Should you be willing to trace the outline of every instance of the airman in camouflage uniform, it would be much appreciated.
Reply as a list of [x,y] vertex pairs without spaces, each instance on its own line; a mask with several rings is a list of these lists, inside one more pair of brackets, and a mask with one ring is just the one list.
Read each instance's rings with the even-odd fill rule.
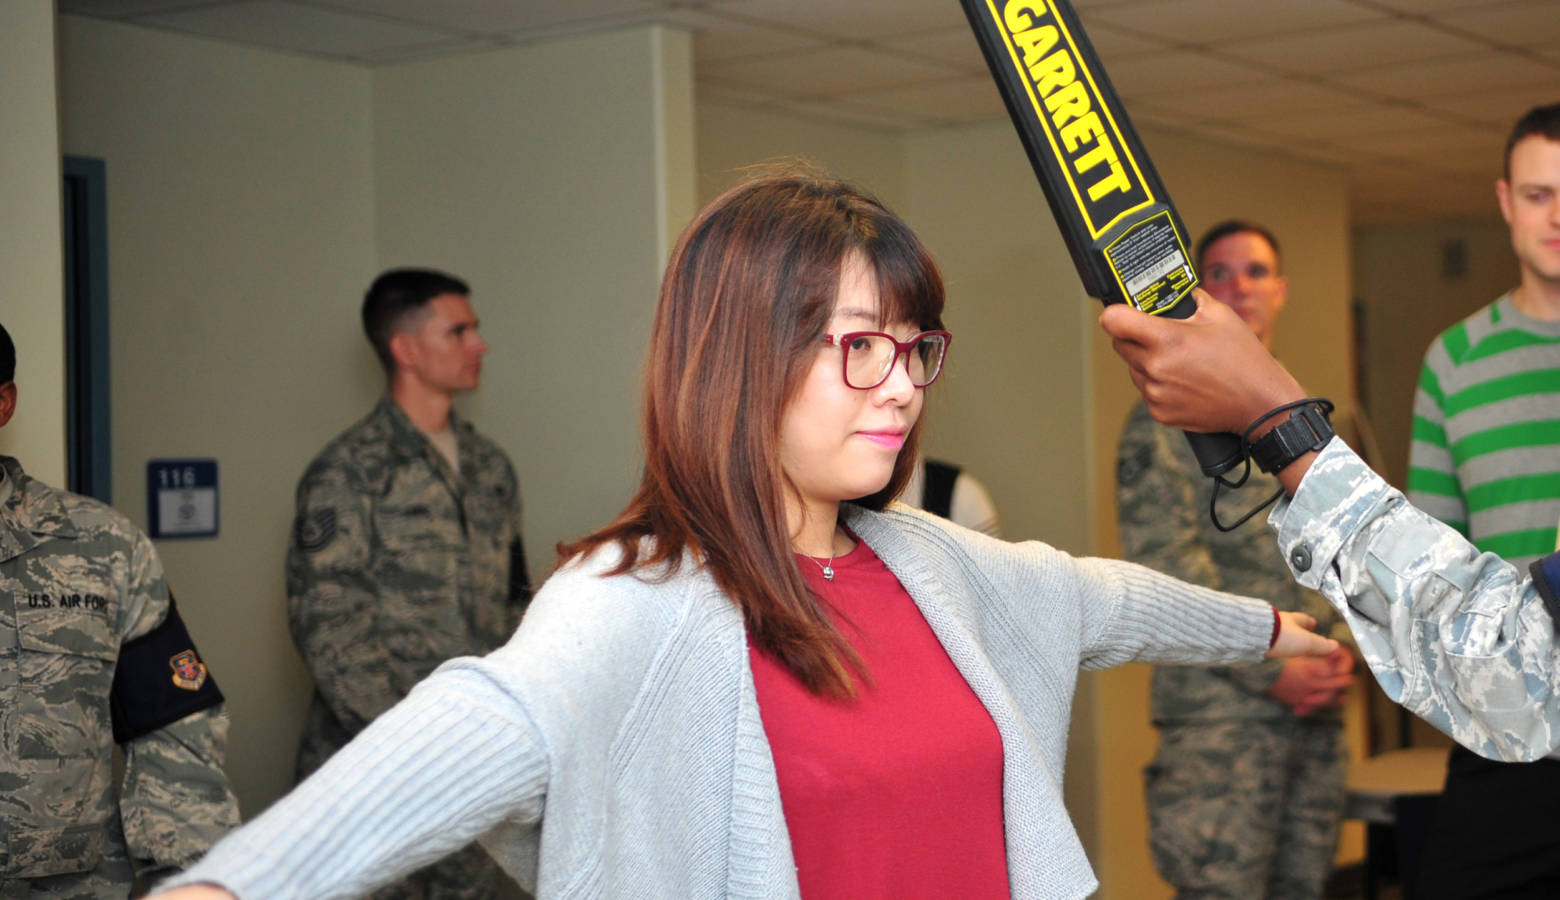
[[1493,554],[1482,553],[1460,533],[1410,504],[1336,438],[1315,458],[1293,498],[1281,502],[1268,517],[1295,580],[1324,594],[1344,616],[1364,657],[1387,695],[1476,753],[1492,759],[1532,762],[1560,748],[1560,653],[1555,622],[1560,621],[1560,553],[1535,562],[1530,576]]
[[[1150,711],[1160,734],[1159,749],[1145,776],[1155,866],[1181,897],[1317,897],[1330,870],[1343,803],[1345,766],[1339,717],[1334,706],[1303,715],[1268,694],[1285,661],[1271,660],[1252,665],[1211,667],[1155,666]],[[1221,533],[1207,517],[1213,482],[1202,474],[1182,433],[1154,423],[1141,403],[1134,408],[1120,442],[1117,494],[1121,535],[1125,557],[1190,582],[1267,600],[1280,610],[1302,610],[1318,619],[1318,632],[1326,634],[1339,618],[1321,597],[1297,587],[1268,535],[1255,525]],[[1253,484],[1220,498],[1221,520],[1229,521],[1278,489],[1272,478],[1253,472]]]
[[[1475,752],[1490,758],[1531,762],[1560,748],[1560,553],[1541,558],[1525,573],[1496,556],[1478,551],[1463,535],[1415,507],[1377,475],[1341,440],[1333,439],[1315,457],[1303,456],[1278,474],[1293,494],[1273,508],[1268,520],[1295,581],[1322,594],[1342,614],[1382,689],[1393,699]],[[1303,399],[1307,393],[1250,335],[1237,318],[1213,303],[1191,320],[1167,320],[1122,307],[1105,310],[1100,321],[1158,420],[1202,432],[1238,429],[1273,406]]]
[[[410,309],[382,326],[399,340],[426,341],[421,358],[386,362],[392,388],[368,416],[327,445],[304,472],[297,489],[295,521],[287,558],[290,627],[294,641],[314,678],[315,690],[299,746],[297,774],[305,777],[448,658],[486,653],[504,644],[516,627],[530,592],[520,537],[520,501],[516,475],[504,451],[457,416],[447,403],[454,390],[474,388],[483,351],[462,283],[425,270],[397,270],[380,277],[365,302],[365,323],[374,339],[369,308],[386,283],[412,298]],[[474,845],[375,895],[382,898],[486,898],[508,880],[483,850]],[[407,409],[422,410],[442,397],[433,407],[453,437],[456,466],[414,422]],[[446,302],[437,312],[418,314],[419,308]]]
[[[0,898],[127,898],[136,877],[149,881],[189,866],[239,821],[236,797],[222,769],[228,722],[219,691],[180,621],[151,541],[126,518],[98,501],[47,486],[27,476],[17,459],[0,455]],[[0,325],[0,427],[8,423],[16,409],[15,346]],[[124,774],[116,792],[113,776],[113,747],[123,748]]]
[[[171,600],[151,541],[125,518],[99,502],[49,487],[27,476],[16,459],[0,456],[0,742],[0,897],[126,898],[136,875],[147,881],[189,866],[239,820],[236,798],[222,769],[228,721],[210,677],[192,651],[184,661],[170,657],[162,674],[172,686],[116,682],[116,666],[127,646],[158,632],[169,616]],[[116,804],[111,768],[121,706],[144,686],[189,693],[190,705],[207,705],[147,732],[124,734],[125,773]],[[135,713],[177,714],[154,699]]]
[[[1271,660],[1251,666],[1205,668],[1157,666],[1152,679],[1152,717],[1161,734],[1157,755],[1145,773],[1151,844],[1156,867],[1182,898],[1320,898],[1331,867],[1344,800],[1345,761],[1337,703],[1352,678],[1353,656],[1343,648],[1327,660]],[[1264,599],[1279,609],[1311,613],[1324,634],[1339,620],[1323,599],[1296,587],[1267,536],[1254,526],[1223,533],[1208,517],[1214,482],[1203,474],[1183,434],[1156,424],[1140,402],[1130,414],[1118,447],[1119,526],[1125,557],[1196,584]],[[1198,266],[1213,297],[1234,309],[1265,345],[1271,342],[1273,322],[1287,300],[1287,284],[1280,271],[1276,238],[1258,224],[1233,220],[1214,225],[1197,243]],[[1220,520],[1229,523],[1279,489],[1276,480],[1255,471],[1244,489],[1221,496]]]

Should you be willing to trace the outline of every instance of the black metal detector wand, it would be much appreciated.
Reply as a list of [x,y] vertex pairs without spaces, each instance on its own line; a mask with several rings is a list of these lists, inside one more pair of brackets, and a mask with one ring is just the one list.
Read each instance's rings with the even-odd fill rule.
[[[1199,282],[1190,258],[1186,230],[1081,25],[1068,0],[961,0],[1087,292],[1107,304],[1123,301],[1150,314],[1186,319],[1196,311],[1191,291]],[[1234,434],[1185,432],[1204,473],[1216,478],[1247,459],[1241,439]]]

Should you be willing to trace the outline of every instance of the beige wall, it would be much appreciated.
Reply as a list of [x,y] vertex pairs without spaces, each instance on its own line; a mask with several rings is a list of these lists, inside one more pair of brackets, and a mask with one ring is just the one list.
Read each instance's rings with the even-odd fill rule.
[[492,350],[483,388],[463,407],[512,453],[522,480],[533,570],[545,572],[554,542],[605,520],[624,500],[637,466],[635,383],[667,234],[680,227],[694,204],[688,36],[653,27],[373,71],[91,20],[61,17],[63,134],[66,151],[106,159],[108,179],[117,506],[144,522],[144,466],[149,457],[214,456],[222,468],[222,535],[213,540],[158,543],[183,609],[229,698],[234,724],[229,770],[250,816],[287,787],[309,683],[287,636],[282,565],[296,477],[323,443],[366,412],[382,388],[382,377],[358,328],[358,305],[367,282],[382,264],[444,265],[469,278]]
[[[1425,350],[1435,336],[1515,286],[1519,277],[1506,224],[1499,217],[1492,184],[1490,203],[1492,219],[1483,221],[1364,227],[1353,232],[1354,294],[1364,302],[1364,402],[1369,410],[1383,451],[1383,474],[1396,485],[1404,485],[1411,431],[1413,398]],[[1443,272],[1443,250],[1450,243],[1460,243],[1465,249],[1466,271],[1460,276]]]
[[215,539],[160,541],[158,547],[184,614],[228,699],[233,723],[228,769],[249,815],[290,785],[293,744],[307,699],[308,681],[287,636],[282,568],[295,479],[319,444],[372,402],[378,376],[349,323],[329,328],[353,312],[365,275],[374,266],[370,85],[368,70],[81,18],[61,17],[62,131],[66,152],[105,159],[108,197],[115,505],[144,524],[146,460],[174,456],[215,457],[220,467],[221,534]]
[[[431,265],[448,268],[469,281],[491,351],[485,363],[483,389],[461,401],[462,410],[509,451],[521,479],[526,540],[532,571],[540,578],[550,569],[554,544],[604,524],[622,507],[639,480],[639,374],[668,240],[692,214],[691,42],[685,33],[650,27],[375,70],[375,170],[379,265]],[[357,328],[347,315],[339,327]]]
[[0,453],[20,458],[30,474],[52,484],[66,484],[63,283],[60,231],[60,150],[56,125],[55,52],[55,17],[51,0],[10,0],[0,4],[0,153],[0,251],[0,270],[5,273],[4,295],[0,295],[0,319],[18,347],[18,414],[0,433]]
[[788,160],[804,160],[829,173],[850,180],[870,190],[884,203],[902,214],[905,201],[905,140],[899,132],[847,124],[716,101],[698,103],[696,114],[699,169],[698,196],[701,205],[742,178],[745,168],[765,163]]

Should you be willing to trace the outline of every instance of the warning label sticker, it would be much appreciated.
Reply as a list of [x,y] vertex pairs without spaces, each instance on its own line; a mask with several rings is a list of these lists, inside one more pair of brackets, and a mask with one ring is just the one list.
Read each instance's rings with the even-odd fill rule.
[[1174,306],[1177,301],[1196,286],[1197,278],[1187,260],[1187,253],[1168,211],[1162,211],[1131,226],[1103,249],[1106,259],[1129,303],[1144,312],[1159,314]]

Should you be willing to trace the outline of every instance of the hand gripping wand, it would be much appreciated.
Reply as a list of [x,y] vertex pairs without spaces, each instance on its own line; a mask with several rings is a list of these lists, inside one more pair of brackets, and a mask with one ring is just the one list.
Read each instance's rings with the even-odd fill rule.
[[[1080,23],[1068,0],[960,0],[1012,118],[1086,291],[1106,304],[1124,302],[1151,314],[1185,319],[1196,311],[1191,291],[1199,282],[1188,252],[1187,232]],[[1246,460],[1246,450],[1238,435],[1185,432],[1204,474],[1230,486],[1220,476]]]

